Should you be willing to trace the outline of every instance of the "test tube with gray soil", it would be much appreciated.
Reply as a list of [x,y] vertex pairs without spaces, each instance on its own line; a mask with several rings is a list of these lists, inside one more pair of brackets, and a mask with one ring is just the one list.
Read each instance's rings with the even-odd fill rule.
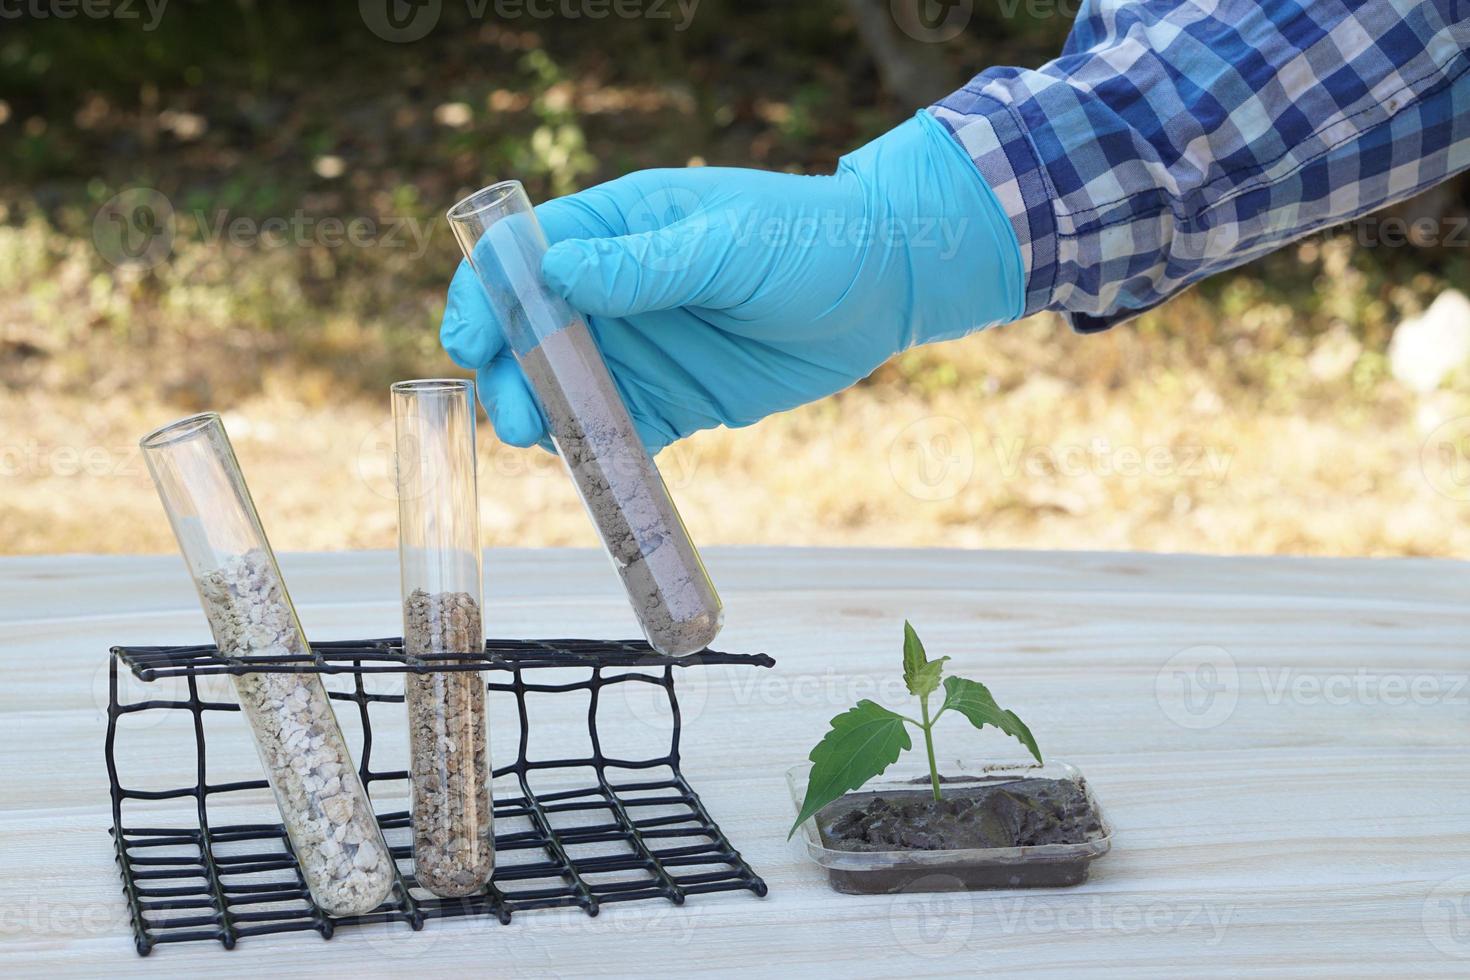
[[485,188],[457,203],[447,214],[457,239],[486,292],[512,350],[541,404],[555,445],[614,564],[649,644],[662,655],[681,656],[699,651],[715,638],[722,624],[722,605],[661,477],[639,435],[583,317],[545,285],[539,268],[548,243],[520,181],[505,181]]

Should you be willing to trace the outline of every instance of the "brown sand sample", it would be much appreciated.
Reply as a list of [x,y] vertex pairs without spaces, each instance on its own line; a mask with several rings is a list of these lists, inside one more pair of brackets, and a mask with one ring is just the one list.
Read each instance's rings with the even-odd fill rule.
[[[315,675],[250,673],[234,678],[239,702],[250,726],[299,865],[316,903],[331,915],[362,914],[380,905],[394,884],[395,869],[319,677]],[[264,552],[252,549],[199,578],[205,610],[221,653],[229,657],[307,655],[273,563]]]
[[637,616],[651,644],[662,653],[676,655],[700,651],[718,634],[721,605],[659,474],[646,450],[585,326],[576,322],[548,336],[520,360],[541,401],[555,441],[622,579]]
[[[440,897],[461,897],[483,889],[494,867],[493,824],[485,710],[486,688],[479,671],[407,674],[405,684],[411,744],[411,786],[415,873],[418,883]],[[464,592],[431,593],[415,589],[405,603],[405,651],[412,655],[474,652],[484,648],[478,600]]]

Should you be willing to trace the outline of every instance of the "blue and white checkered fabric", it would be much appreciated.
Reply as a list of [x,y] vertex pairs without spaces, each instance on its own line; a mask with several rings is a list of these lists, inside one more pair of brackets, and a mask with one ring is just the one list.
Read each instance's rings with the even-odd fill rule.
[[967,150],[1009,213],[1023,251],[1028,312],[1059,310],[1081,331],[1101,330],[1157,305],[1195,281],[1253,259],[1292,240],[1407,197],[1470,166],[1470,0],[1371,0],[1364,2],[1266,0],[1085,0],[1062,56],[1037,70],[993,67],[930,109]]

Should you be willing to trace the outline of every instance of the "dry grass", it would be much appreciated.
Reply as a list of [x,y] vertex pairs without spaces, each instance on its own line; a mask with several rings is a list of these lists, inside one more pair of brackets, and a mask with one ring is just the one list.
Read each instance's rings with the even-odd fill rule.
[[[1469,487],[1449,485],[1425,438],[1442,421],[1470,416],[1470,384],[1464,376],[1429,396],[1412,395],[1387,376],[1383,352],[1396,319],[1418,310],[1443,282],[1423,273],[1399,283],[1339,238],[1308,243],[1103,336],[1078,337],[1053,318],[1039,318],[942,346],[910,352],[841,395],[743,430],[702,433],[659,457],[692,532],[700,543],[912,545],[1382,555],[1470,554]],[[244,249],[181,238],[168,262],[140,275],[101,261],[83,224],[67,230],[31,213],[0,225],[0,546],[7,553],[171,551],[174,545],[135,447],[140,434],[179,415],[207,408],[223,411],[273,541],[281,550],[392,547],[397,517],[387,478],[386,384],[395,378],[441,375],[450,367],[435,341],[443,282],[455,258],[446,235],[421,259],[392,250]],[[481,493],[486,542],[493,545],[594,544],[586,518],[555,458],[499,445],[483,427]]]
[[[1470,414],[1466,393],[1441,392],[1421,403],[1383,382],[1369,398],[1345,392],[1279,407],[1257,387],[1232,386],[1198,371],[1135,363],[1143,342],[1126,331],[1085,339],[1039,321],[905,356],[860,388],[743,430],[708,432],[664,452],[659,461],[696,539],[703,543],[920,545],[1279,553],[1461,555],[1470,551],[1466,503],[1437,492],[1420,467],[1425,434],[1435,420]],[[7,429],[0,482],[0,531],[7,553],[170,551],[173,543],[134,445],[139,434],[189,408],[140,388],[95,398],[84,391],[45,389],[0,394]],[[222,408],[274,544],[282,550],[393,547],[396,515],[387,474],[386,398],[325,399],[321,390],[276,377],[259,392]],[[541,451],[505,448],[481,427],[481,499],[486,543],[493,545],[587,545],[593,534],[556,460]],[[1082,362],[1132,364],[1127,383],[1067,381],[1044,368]]]
[[[78,46],[70,29],[17,36],[5,111],[15,116],[0,133],[0,505],[0,553],[172,551],[173,543],[134,445],[142,432],[189,411],[223,410],[275,546],[284,550],[393,546],[396,516],[386,477],[386,387],[393,379],[445,373],[434,328],[457,251],[439,216],[445,203],[494,174],[522,176],[537,199],[628,171],[690,160],[816,172],[908,113],[876,90],[850,25],[826,2],[713,9],[680,43],[630,22],[539,25],[452,20],[420,45],[360,45],[354,14],[311,5],[211,5],[212,18],[167,18],[157,34],[110,37],[103,47]],[[1358,248],[1345,234],[1306,242],[1180,298],[1136,323],[1099,337],[1078,337],[1046,318],[901,357],[854,390],[739,432],[708,432],[667,451],[659,461],[699,542],[1157,549],[1221,552],[1462,555],[1470,551],[1469,486],[1447,497],[1435,454],[1423,472],[1425,437],[1441,419],[1470,418],[1470,378],[1421,399],[1387,378],[1384,354],[1394,324],[1470,273],[1470,249]],[[592,531],[555,459],[497,445],[486,427],[482,447],[482,507],[488,544],[592,544]],[[170,254],[151,270],[111,266],[92,239],[101,204],[138,183],[166,192],[179,227]],[[314,220],[376,218],[430,231],[422,250],[387,243],[335,248],[306,233],[277,247],[206,239],[201,228],[229,218],[265,222],[302,215]],[[994,19],[944,51],[957,73],[980,63],[1039,63],[1061,44],[1065,18]],[[1465,185],[1438,190],[1412,214],[1455,214]],[[206,61],[207,85],[188,80],[200,43],[221,56]],[[199,125],[191,137],[163,125],[183,113]]]

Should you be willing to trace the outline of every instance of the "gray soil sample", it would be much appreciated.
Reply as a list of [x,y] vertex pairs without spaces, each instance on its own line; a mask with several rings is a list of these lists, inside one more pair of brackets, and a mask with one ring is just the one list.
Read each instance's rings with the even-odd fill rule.
[[842,850],[865,851],[908,850],[949,850],[1081,843],[1103,836],[1099,821],[1081,787],[1074,780],[1024,779],[993,786],[967,786],[943,790],[943,799],[935,801],[928,789],[893,793],[858,793],[846,795],[820,811],[817,824],[828,847]]
[[585,325],[575,322],[545,338],[520,360],[547,416],[553,438],[620,575],[635,612],[651,645],[662,654],[683,655],[703,649],[717,634],[721,624],[721,604],[656,467],[646,450]]
[[[937,803],[922,777],[923,789],[848,794],[822,810],[815,819],[823,842],[829,849],[858,852],[961,851],[1055,844],[1083,845],[1106,836],[1083,784],[1071,780],[1023,779],[987,786],[951,787]],[[1087,880],[1090,863],[1101,851],[1029,856],[995,861],[956,857],[950,860],[876,865],[868,870],[827,869],[834,890],[850,894],[872,894],[1072,886]]]
[[[376,908],[387,896],[396,879],[396,870],[318,675],[249,673],[234,678],[240,706],[249,724],[299,866],[316,904],[331,915],[361,914]],[[264,551],[252,550],[201,576],[197,584],[219,651],[230,657],[309,655],[273,561]]]
[[[419,884],[440,897],[459,897],[479,892],[490,878],[494,865],[493,821],[486,723],[486,686],[478,670],[405,675],[405,692],[409,721],[411,757],[410,770],[415,875]],[[431,594],[415,589],[405,602],[405,651],[413,655],[478,651],[484,644],[479,603],[465,592]]]

